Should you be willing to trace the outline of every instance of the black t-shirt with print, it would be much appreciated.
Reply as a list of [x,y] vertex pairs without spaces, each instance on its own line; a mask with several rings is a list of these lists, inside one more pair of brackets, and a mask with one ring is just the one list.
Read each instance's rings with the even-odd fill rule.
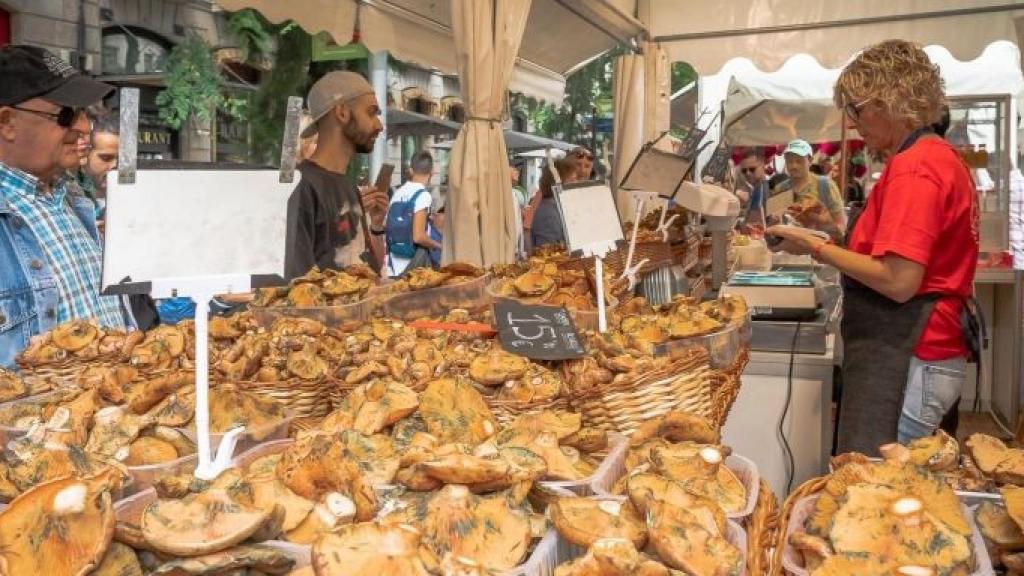
[[285,268],[286,281],[305,274],[314,264],[322,269],[339,269],[347,265],[358,263],[365,247],[362,227],[362,211],[361,198],[355,185],[347,175],[326,170],[317,164],[307,160],[300,164],[301,179],[289,198],[287,212]]

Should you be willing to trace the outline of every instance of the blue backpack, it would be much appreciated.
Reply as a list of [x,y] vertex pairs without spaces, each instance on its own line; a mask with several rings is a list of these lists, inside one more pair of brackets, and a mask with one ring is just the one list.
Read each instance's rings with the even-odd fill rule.
[[420,188],[409,200],[391,203],[386,218],[386,239],[389,253],[400,258],[411,258],[415,255],[417,247],[413,239],[413,222],[416,201],[426,188]]

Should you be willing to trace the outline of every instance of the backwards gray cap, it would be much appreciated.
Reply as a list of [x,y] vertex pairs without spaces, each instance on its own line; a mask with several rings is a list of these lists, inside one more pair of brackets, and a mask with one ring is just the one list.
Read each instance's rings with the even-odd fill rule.
[[363,76],[351,71],[334,71],[325,75],[314,84],[310,90],[307,99],[307,104],[312,120],[310,124],[301,134],[302,138],[310,137],[317,132],[317,124],[319,120],[332,110],[336,104],[350,101],[365,95],[374,93],[373,88]]

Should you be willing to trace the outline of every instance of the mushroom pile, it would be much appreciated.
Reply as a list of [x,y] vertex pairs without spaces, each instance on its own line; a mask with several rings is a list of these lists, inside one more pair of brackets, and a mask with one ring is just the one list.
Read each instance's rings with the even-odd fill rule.
[[560,498],[551,507],[552,520],[562,539],[588,550],[586,555],[561,565],[555,573],[561,576],[582,576],[596,573],[625,576],[631,574],[669,574],[670,568],[698,575],[728,575],[741,573],[744,552],[728,541],[727,514],[741,511],[746,505],[746,490],[735,475],[721,463],[730,450],[721,445],[719,435],[704,419],[676,410],[646,423],[632,436],[625,462],[627,474],[612,487],[613,496],[598,498]]
[[[86,476],[111,463],[127,466],[130,473],[153,465],[170,463],[196,452],[193,439],[194,381],[192,372],[177,370],[152,378],[142,378],[129,366],[94,366],[82,372],[74,385],[47,393],[0,404],[0,423],[4,428],[4,458],[0,460],[0,500],[8,500],[38,484],[68,475]],[[286,419],[283,408],[273,401],[225,384],[212,389],[210,395],[210,428],[213,433],[222,433],[239,425],[249,426],[258,442],[259,434]]]
[[303,276],[293,279],[287,286],[271,287],[257,289],[255,297],[251,304],[256,308],[275,307],[311,307],[334,306],[351,304],[365,299],[370,290],[379,284],[379,275],[367,266],[361,264],[347,267],[341,271],[328,269],[322,271],[315,266]]
[[882,450],[884,461],[871,461],[859,454],[845,455],[833,460],[834,469],[810,510],[801,531],[789,534],[788,541],[802,556],[805,567],[812,576],[895,573],[906,567],[936,574],[968,574],[974,571],[976,554],[972,541],[972,531],[959,499],[945,479],[908,459],[908,453],[891,447]]

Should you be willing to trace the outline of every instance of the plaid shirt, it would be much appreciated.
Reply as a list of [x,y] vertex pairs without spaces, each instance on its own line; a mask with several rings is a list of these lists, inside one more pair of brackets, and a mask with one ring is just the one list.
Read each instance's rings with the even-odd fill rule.
[[102,249],[70,206],[67,197],[69,190],[74,184],[71,178],[65,177],[56,182],[51,192],[47,193],[34,176],[0,163],[0,192],[14,211],[22,218],[35,235],[53,273],[59,293],[58,322],[89,318],[96,319],[101,326],[122,329],[130,326],[122,310],[119,296],[100,296],[102,260]]

